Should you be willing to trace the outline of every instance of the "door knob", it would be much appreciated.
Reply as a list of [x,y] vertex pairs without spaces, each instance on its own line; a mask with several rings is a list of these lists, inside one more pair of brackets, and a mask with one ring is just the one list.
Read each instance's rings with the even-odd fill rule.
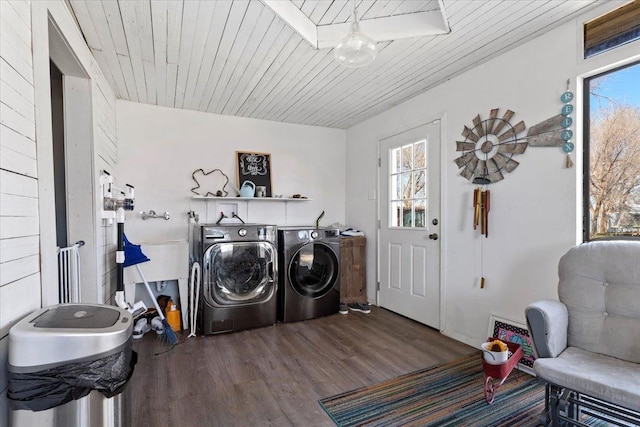
[[428,235],[429,239],[434,240],[438,240],[438,236],[439,237],[437,233],[433,233],[433,234]]

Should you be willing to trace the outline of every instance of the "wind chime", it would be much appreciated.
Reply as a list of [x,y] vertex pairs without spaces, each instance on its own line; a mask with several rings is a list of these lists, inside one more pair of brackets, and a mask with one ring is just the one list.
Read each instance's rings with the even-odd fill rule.
[[562,127],[561,138],[563,142],[562,148],[564,153],[566,154],[565,167],[569,168],[573,167],[573,162],[571,159],[571,153],[576,146],[570,141],[573,136],[573,132],[571,128],[573,121],[571,114],[574,108],[571,102],[574,98],[574,94],[569,90],[570,82],[568,78],[567,83],[567,90],[561,95],[560,99],[563,104],[561,111],[562,118],[561,125]]
[[473,228],[475,231],[480,224],[481,234],[488,238],[488,217],[490,209],[490,190],[483,191],[479,185],[474,191],[473,197],[474,213],[474,219]]
[[[488,238],[489,232],[489,214],[491,206],[490,198],[490,190],[484,188],[488,185],[504,179],[504,172],[511,172],[520,164],[512,157],[524,153],[528,145],[525,138],[519,139],[518,135],[526,130],[525,122],[521,121],[514,125],[510,123],[515,113],[508,109],[502,116],[498,117],[499,109],[492,109],[489,114],[489,118],[482,121],[479,114],[473,120],[473,127],[464,127],[462,134],[465,137],[465,141],[456,141],[457,146],[456,150],[464,153],[454,161],[461,170],[460,175],[477,185],[473,193],[473,230],[480,228],[481,234]],[[482,273],[481,288],[484,288],[485,279]]]

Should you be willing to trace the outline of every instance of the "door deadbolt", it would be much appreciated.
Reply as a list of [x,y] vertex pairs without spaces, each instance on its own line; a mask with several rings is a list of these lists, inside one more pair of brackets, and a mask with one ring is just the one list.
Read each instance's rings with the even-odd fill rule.
[[439,222],[438,219],[434,219],[433,218],[432,223],[435,227],[436,224],[437,226]]
[[428,236],[430,238],[428,239],[434,240],[438,240],[439,237],[437,233],[433,233]]

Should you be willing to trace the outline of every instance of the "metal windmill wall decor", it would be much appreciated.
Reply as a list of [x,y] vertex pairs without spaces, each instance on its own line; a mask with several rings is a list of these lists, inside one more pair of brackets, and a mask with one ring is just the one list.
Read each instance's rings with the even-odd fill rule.
[[472,120],[474,126],[470,127],[465,125],[462,134],[464,141],[456,141],[456,151],[462,152],[461,156],[455,159],[455,163],[461,169],[460,175],[476,184],[483,185],[494,183],[504,179],[504,172],[512,172],[520,163],[513,159],[513,156],[524,153],[528,145],[525,139],[518,136],[527,129],[525,123],[521,121],[514,125],[510,124],[515,113],[509,109],[499,118],[499,109],[491,109],[488,119],[482,120],[479,114]]

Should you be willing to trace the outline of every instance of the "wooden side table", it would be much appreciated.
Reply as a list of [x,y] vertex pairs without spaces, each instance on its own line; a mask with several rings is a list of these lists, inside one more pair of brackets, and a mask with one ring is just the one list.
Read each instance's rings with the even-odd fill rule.
[[340,237],[340,300],[345,303],[349,303],[360,302],[367,303],[366,286],[366,237],[362,236],[354,236],[352,237]]

